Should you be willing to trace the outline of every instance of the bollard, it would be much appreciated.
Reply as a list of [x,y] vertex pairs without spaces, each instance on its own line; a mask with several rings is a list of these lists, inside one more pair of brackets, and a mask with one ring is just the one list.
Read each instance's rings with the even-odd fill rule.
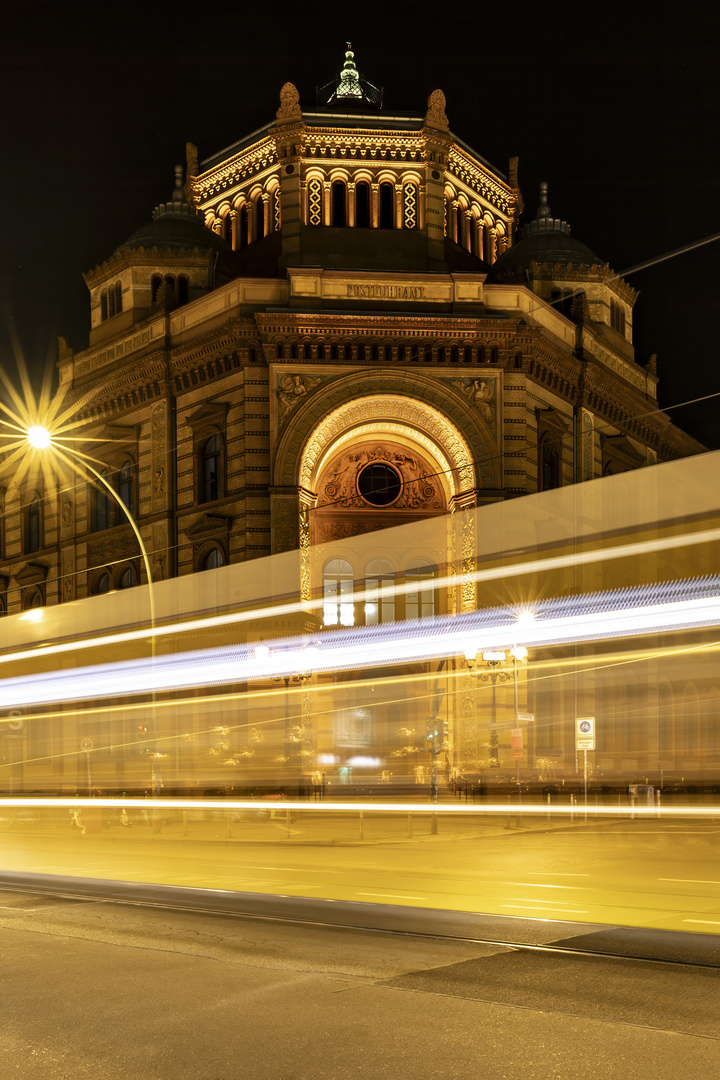
[[547,824],[550,824],[551,818],[551,813],[550,809],[551,801],[551,796],[549,792],[546,797],[546,802],[548,807],[547,814]]
[[661,791],[657,790],[655,795],[656,805],[656,814],[657,818],[661,818],[662,814],[661,805]]
[[286,838],[290,838],[290,811],[286,810],[285,816],[286,834]]
[[183,809],[182,814],[182,834],[183,838],[186,838],[188,834],[187,827],[187,811]]
[[635,795],[630,793],[630,808],[631,810],[630,815],[630,819],[633,820],[635,819]]
[[575,796],[572,792],[570,795],[570,805],[571,809],[570,814],[570,818],[571,824],[574,823],[574,814],[575,800]]
[[408,837],[411,838],[413,834],[412,829],[412,816],[411,812],[408,812]]
[[363,810],[360,810],[359,813],[360,838],[362,841],[364,838],[364,821]]
[[226,838],[230,840],[232,835],[231,832],[231,817],[230,812],[226,812]]

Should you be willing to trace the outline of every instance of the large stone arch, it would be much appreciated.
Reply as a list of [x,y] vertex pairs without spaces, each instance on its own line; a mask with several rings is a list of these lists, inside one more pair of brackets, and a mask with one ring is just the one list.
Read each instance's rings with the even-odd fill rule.
[[273,471],[273,483],[276,488],[299,488],[303,486],[301,471],[307,464],[311,441],[315,436],[321,444],[330,432],[329,419],[334,414],[337,426],[334,437],[338,437],[349,427],[373,421],[423,425],[423,417],[431,426],[438,446],[458,472],[458,491],[473,493],[479,488],[500,489],[500,464],[496,441],[489,426],[463,393],[447,377],[431,378],[417,371],[389,369],[384,371],[365,370],[344,375],[318,387],[292,415],[279,440]]

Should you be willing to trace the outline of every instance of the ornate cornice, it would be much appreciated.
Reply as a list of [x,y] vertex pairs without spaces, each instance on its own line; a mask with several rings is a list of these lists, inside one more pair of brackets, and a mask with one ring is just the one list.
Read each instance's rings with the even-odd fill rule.
[[211,240],[209,237],[207,249],[201,249],[196,246],[184,248],[174,247],[121,247],[105,261],[82,275],[89,289],[102,283],[108,276],[116,274],[130,264],[136,265],[142,263],[152,264],[160,262],[164,264],[181,261],[184,265],[193,260],[203,264],[207,263],[210,257]]
[[229,159],[192,178],[192,193],[196,204],[204,204],[214,196],[218,196],[228,191],[256,181],[259,174],[265,170],[278,165],[278,157],[274,138],[269,133],[266,137],[240,151]]
[[512,217],[515,207],[517,196],[513,190],[495,177],[472,158],[468,153],[457,145],[453,145],[450,150],[448,165],[449,178],[455,177],[467,186],[471,191],[485,199],[489,205],[507,215]]

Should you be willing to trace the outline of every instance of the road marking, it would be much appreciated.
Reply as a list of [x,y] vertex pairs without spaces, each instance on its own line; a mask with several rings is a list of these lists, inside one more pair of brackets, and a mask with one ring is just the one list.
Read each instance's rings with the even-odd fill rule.
[[589,874],[575,873],[543,872],[528,872],[528,876],[550,876],[557,877],[561,876],[580,877],[589,877]]
[[720,885],[720,880],[702,879],[689,879],[667,878],[658,878],[657,881],[690,883],[699,883]]
[[397,898],[408,899],[427,900],[427,897],[421,896],[412,896],[405,894],[391,894],[368,892],[356,892],[356,895],[372,897]]
[[574,886],[567,886],[538,883],[524,882],[504,881],[500,881],[496,884],[502,884],[515,885],[525,887],[549,888],[553,889],[574,890],[581,890],[582,887]]
[[[318,872],[315,870],[297,867],[262,866],[249,864],[241,864],[239,868],[242,869],[258,869],[276,871],[281,871],[300,872],[311,873]],[[322,871],[324,873],[340,874],[341,871],[326,870],[324,867]]]
[[697,919],[684,919],[683,921],[687,923],[699,924],[710,925],[716,925],[720,926],[720,921],[707,920]]
[[588,914],[588,911],[573,909],[559,908],[549,907],[529,908],[525,905],[502,905],[504,908],[509,909],[537,911],[554,911],[566,914],[574,913],[577,914]]

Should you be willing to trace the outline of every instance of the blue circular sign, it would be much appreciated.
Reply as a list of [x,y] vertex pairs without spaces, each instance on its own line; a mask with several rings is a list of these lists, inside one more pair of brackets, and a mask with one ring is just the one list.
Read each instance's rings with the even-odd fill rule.
[[579,724],[579,728],[582,733],[586,733],[590,732],[592,727],[589,721],[585,720]]

